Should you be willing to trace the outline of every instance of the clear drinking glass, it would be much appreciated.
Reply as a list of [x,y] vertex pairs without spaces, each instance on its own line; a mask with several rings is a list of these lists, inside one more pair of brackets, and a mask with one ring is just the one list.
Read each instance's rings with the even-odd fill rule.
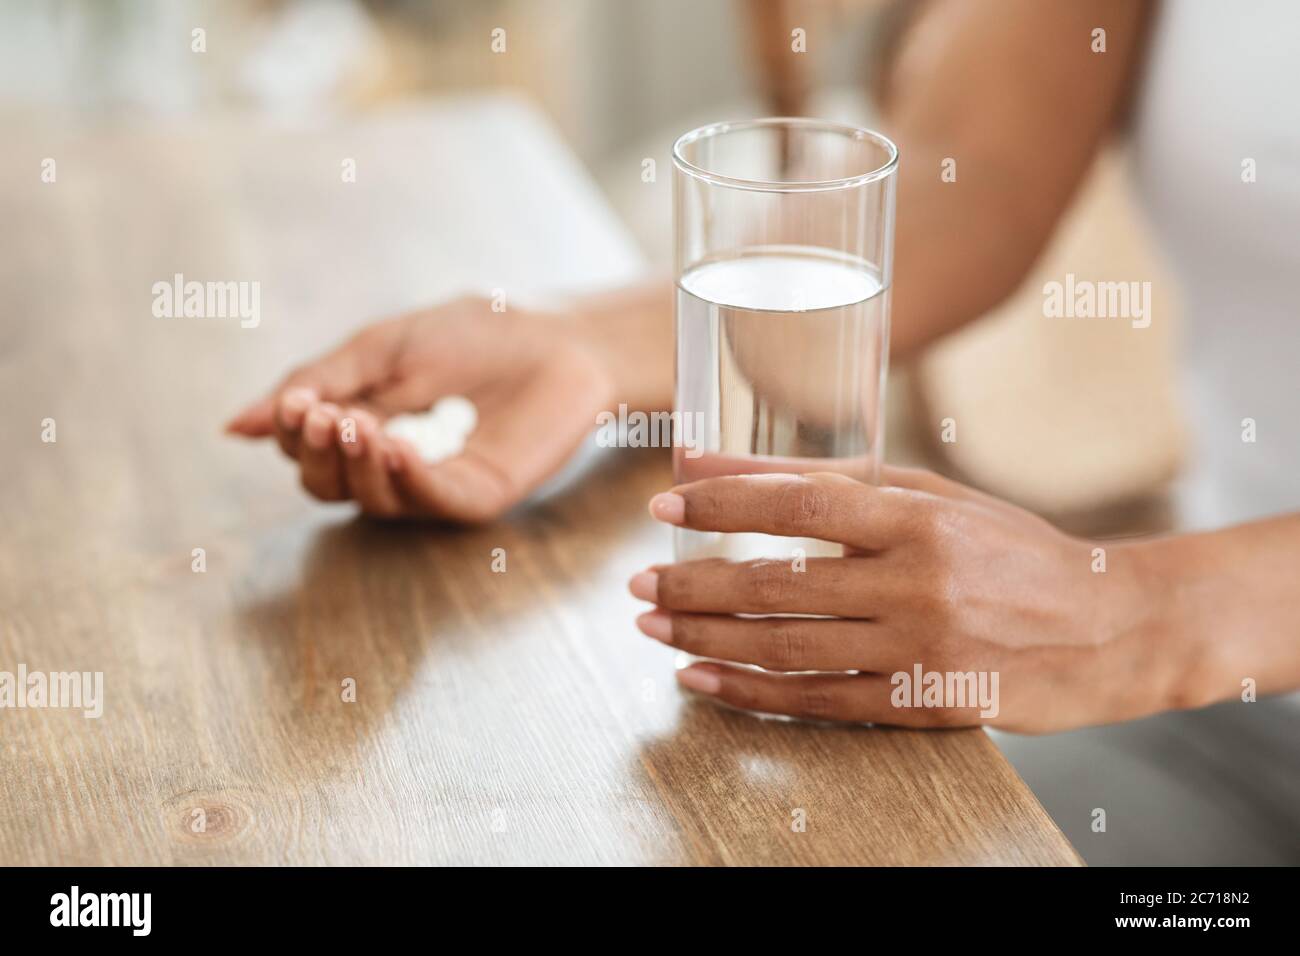
[[[883,391],[887,366],[897,150],[888,138],[864,129],[811,119],[781,118],[711,124],[683,135],[673,147],[676,302],[676,410],[679,438],[673,445],[676,483],[717,475],[780,472],[834,471],[877,484],[883,452]],[[715,557],[735,559],[840,556],[842,546],[816,540],[674,529],[675,560]]]

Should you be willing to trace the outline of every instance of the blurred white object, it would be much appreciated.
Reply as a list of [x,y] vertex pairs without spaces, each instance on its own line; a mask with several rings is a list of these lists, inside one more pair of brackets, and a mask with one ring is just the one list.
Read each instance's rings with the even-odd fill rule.
[[347,77],[356,71],[383,46],[378,30],[362,6],[355,0],[296,0],[275,11],[270,26],[251,48],[240,69],[239,82],[245,93],[269,111],[295,116],[330,112]]
[[462,396],[448,396],[441,399],[427,412],[398,415],[386,422],[384,429],[386,433],[410,442],[425,462],[434,463],[453,457],[462,451],[466,441],[477,425],[477,409],[473,402]]
[[459,432],[462,436],[468,436],[477,425],[477,409],[472,401],[462,396],[446,396],[433,407],[432,414],[447,430]]

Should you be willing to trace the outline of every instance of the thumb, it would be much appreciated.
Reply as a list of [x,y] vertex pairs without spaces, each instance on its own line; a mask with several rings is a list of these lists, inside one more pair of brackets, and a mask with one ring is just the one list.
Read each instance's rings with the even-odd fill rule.
[[276,403],[286,388],[298,386],[310,388],[326,401],[345,402],[384,377],[394,357],[392,343],[401,326],[391,321],[371,326],[363,330],[328,354],[294,371],[270,394],[241,411],[226,424],[225,429],[228,433],[252,437],[264,437],[273,433]]
[[241,411],[226,423],[224,430],[228,433],[252,438],[265,437],[272,434],[274,426],[274,418],[275,396],[271,395],[263,398]]

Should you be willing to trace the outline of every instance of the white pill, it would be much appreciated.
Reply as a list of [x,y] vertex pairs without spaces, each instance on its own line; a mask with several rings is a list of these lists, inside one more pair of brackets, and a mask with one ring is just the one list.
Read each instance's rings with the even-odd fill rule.
[[477,426],[477,410],[475,404],[464,396],[452,395],[440,399],[432,409],[433,416],[444,427],[463,436],[468,436]]
[[477,410],[472,401],[460,396],[449,396],[442,399],[429,411],[395,416],[384,424],[385,432],[409,442],[425,462],[433,463],[453,457],[463,451],[466,439],[477,425]]

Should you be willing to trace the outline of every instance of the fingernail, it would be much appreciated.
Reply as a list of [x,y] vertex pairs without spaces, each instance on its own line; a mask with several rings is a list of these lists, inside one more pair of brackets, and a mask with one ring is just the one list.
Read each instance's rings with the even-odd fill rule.
[[286,391],[281,400],[281,421],[286,427],[297,428],[301,426],[304,414],[317,398],[314,391],[304,388],[293,388]]
[[327,413],[315,408],[306,418],[303,428],[304,439],[309,446],[317,450],[324,449],[330,442],[333,421]]
[[652,516],[658,520],[669,524],[678,525],[684,521],[685,507],[685,500],[682,495],[671,492],[667,492],[654,495],[649,503],[649,509]]
[[721,677],[715,672],[706,668],[706,666],[695,665],[676,672],[677,680],[683,687],[700,693],[712,695],[718,693],[721,687]]
[[670,644],[672,639],[672,620],[669,614],[660,610],[655,610],[640,615],[636,620],[637,626],[644,634],[663,643]]
[[385,461],[388,469],[393,472],[401,471],[404,463],[403,456],[398,448],[388,448],[385,454]]
[[658,579],[658,574],[648,570],[637,573],[629,580],[629,589],[632,595],[642,600],[653,602],[657,601]]

